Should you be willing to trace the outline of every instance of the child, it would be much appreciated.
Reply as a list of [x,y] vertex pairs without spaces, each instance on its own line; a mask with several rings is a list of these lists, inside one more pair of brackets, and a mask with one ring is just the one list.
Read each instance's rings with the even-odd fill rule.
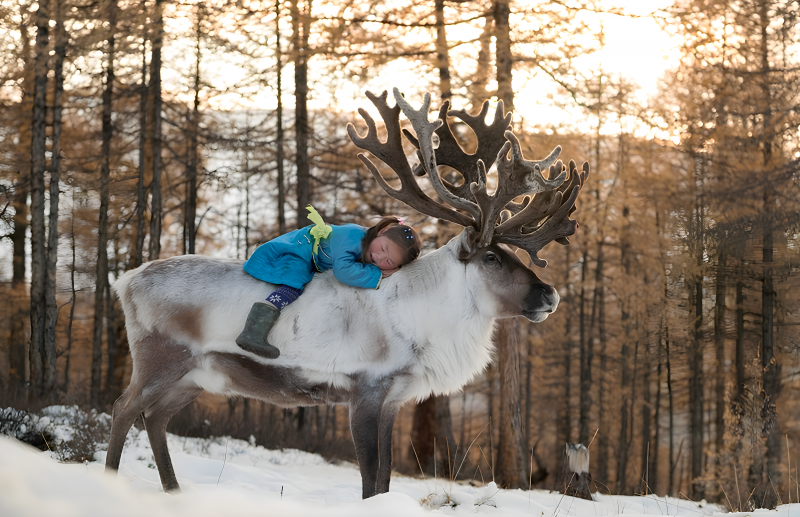
[[243,331],[235,341],[243,349],[269,359],[276,359],[281,352],[267,342],[267,337],[284,307],[296,300],[315,273],[332,269],[337,280],[349,286],[378,289],[382,280],[419,256],[421,245],[417,232],[394,217],[383,217],[374,227],[366,228],[353,224],[337,226],[325,225],[320,215],[309,205],[310,219],[316,224],[280,236],[260,246],[244,264],[244,270],[254,278],[280,286],[263,301],[252,306]]

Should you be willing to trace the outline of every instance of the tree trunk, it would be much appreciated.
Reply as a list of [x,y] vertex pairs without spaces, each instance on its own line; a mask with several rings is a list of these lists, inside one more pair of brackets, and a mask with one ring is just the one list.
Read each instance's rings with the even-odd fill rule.
[[102,136],[100,180],[100,205],[98,217],[98,236],[96,270],[95,295],[92,360],[91,375],[91,403],[96,407],[100,407],[101,401],[100,393],[102,384],[101,374],[103,321],[104,317],[105,294],[108,288],[108,258],[107,253],[108,231],[109,189],[111,142],[113,136],[112,115],[112,100],[114,77],[116,14],[117,7],[116,0],[110,0],[108,15],[110,26],[110,34],[107,41],[107,58],[106,79],[102,99],[103,106],[102,125]]
[[487,87],[490,75],[491,53],[491,42],[494,31],[493,15],[489,13],[485,16],[484,26],[480,38],[480,47],[477,59],[477,67],[472,84],[469,90],[470,98],[470,102],[473,110],[479,109],[482,105],[483,101],[490,97]]
[[11,238],[13,249],[13,261],[12,286],[15,296],[16,312],[11,321],[11,326],[9,338],[9,377],[10,385],[14,390],[23,388],[27,374],[26,359],[28,352],[28,342],[26,334],[26,325],[29,320],[30,303],[26,306],[22,302],[27,296],[25,283],[26,271],[26,237],[28,226],[28,207],[27,200],[29,191],[28,187],[30,179],[29,174],[20,174],[20,178],[15,185],[13,205],[15,211],[13,232]]
[[65,368],[63,388],[65,392],[69,391],[70,376],[69,372],[73,338],[72,334],[76,301],[76,291],[75,280],[76,258],[75,219],[75,211],[74,186],[72,190],[71,217],[71,225],[70,236],[72,257],[70,271],[71,298],[69,320],[66,332],[67,336],[67,345],[64,353],[65,359]]
[[[14,194],[12,202],[14,210],[14,227],[10,237],[13,249],[12,284],[16,309],[12,316],[8,345],[9,349],[9,386],[21,401],[28,399],[25,393],[27,387],[26,381],[29,377],[29,339],[27,335],[30,321],[30,305],[26,282],[26,272],[27,260],[26,245],[29,213],[28,198],[30,192],[31,178],[30,169],[17,171],[17,180],[14,185]],[[19,150],[22,155],[30,153],[33,94],[34,75],[29,33],[28,17],[23,17],[19,26],[20,53],[23,59],[23,74],[21,111],[17,121],[17,129],[19,136]]]
[[201,52],[201,40],[202,4],[197,5],[196,35],[194,89],[194,99],[192,112],[189,118],[189,153],[186,176],[186,196],[184,213],[183,254],[195,254],[195,241],[197,198],[198,156],[198,139],[200,118],[199,113],[200,70]]
[[724,434],[725,424],[724,420],[725,406],[726,374],[727,370],[725,362],[725,325],[726,269],[726,262],[727,256],[724,242],[720,242],[716,276],[716,282],[714,326],[716,361],[716,393],[715,416],[715,443],[717,455],[721,454],[724,446]]
[[[632,387],[631,377],[629,369],[628,356],[630,349],[628,341],[624,340],[622,346],[620,361],[622,365],[621,372],[621,394],[620,423],[620,432],[617,451],[618,457],[616,480],[616,492],[621,495],[627,493],[627,481],[628,445],[630,438],[628,435],[630,407],[630,402],[629,393]],[[623,311],[623,322],[626,315]]]
[[[640,434],[641,438],[641,478],[644,482],[640,493],[647,494],[653,492],[649,481],[650,473],[650,460],[657,442],[651,441],[652,416],[651,395],[650,391],[651,387],[652,367],[649,346],[646,346],[643,355],[643,366],[642,364],[643,376],[641,390],[643,398],[641,406],[641,430]],[[634,395],[637,391],[634,385]]]
[[[780,486],[781,477],[779,456],[781,452],[781,439],[776,412],[776,401],[780,388],[780,382],[779,377],[780,367],[775,357],[774,348],[774,294],[772,273],[773,251],[773,238],[772,229],[768,220],[763,239],[763,247],[764,279],[762,285],[762,319],[761,348],[760,353],[762,360],[762,385],[765,397],[762,420],[766,437],[766,467],[768,476],[776,486]],[[776,505],[778,501],[769,501],[769,507]]]
[[665,344],[666,360],[669,420],[669,470],[667,495],[674,496],[674,475],[676,467],[676,460],[674,450],[674,404],[672,383],[670,350],[669,333],[669,327],[665,324]]
[[454,475],[456,444],[452,428],[452,420],[449,396],[430,396],[415,407],[412,426],[411,439],[413,443],[413,448],[410,452],[409,457],[416,457],[425,475],[431,475],[435,473],[439,476],[450,478]]
[[513,65],[511,47],[509,20],[510,9],[509,0],[495,0],[494,5],[494,14],[496,45],[497,91],[497,98],[505,102],[505,108],[506,112],[511,112],[514,108],[514,94],[512,86],[512,73]]
[[689,398],[690,418],[691,454],[692,498],[698,500],[704,498],[704,484],[697,479],[702,475],[703,465],[703,406],[704,402],[703,391],[703,353],[702,330],[702,276],[698,276],[690,286],[690,296],[693,300],[694,312],[694,330],[689,351]]
[[522,441],[523,437],[521,406],[519,384],[519,347],[517,341],[517,329],[513,319],[499,320],[498,329],[498,369],[501,373],[500,386],[500,429],[498,445],[497,473],[497,481],[499,485],[508,488],[520,488],[528,486],[524,448]]
[[448,100],[452,97],[451,86],[451,80],[449,68],[449,50],[447,40],[444,17],[444,0],[435,0],[436,43],[436,64],[439,74],[439,78],[441,98],[443,102]]
[[48,68],[49,26],[50,19],[49,0],[41,0],[35,16],[37,29],[34,71],[34,86],[31,155],[31,266],[30,311],[31,328],[30,355],[31,383],[37,390],[39,395],[44,395],[43,390],[45,386],[45,336],[46,314],[45,286],[46,282],[46,244],[44,207],[45,203],[44,186],[46,139],[46,95]]
[[28,200],[30,180],[29,176],[20,174],[19,180],[14,184],[14,192],[13,205],[15,214],[14,217],[14,229],[11,235],[11,239],[13,250],[12,283],[14,287],[24,284],[26,277],[26,236],[28,228]]
[[161,154],[162,142],[162,118],[161,114],[162,100],[161,70],[164,27],[163,16],[163,6],[164,0],[156,0],[155,5],[156,10],[152,27],[154,34],[151,57],[149,92],[153,96],[151,120],[152,118],[153,128],[151,135],[151,142],[153,167],[151,189],[152,193],[150,231],[150,241],[148,257],[151,261],[159,258],[160,254],[161,221],[162,217],[161,184],[162,160]]
[[[631,317],[631,313],[633,301],[630,296],[620,300],[621,306],[621,321],[623,332],[620,358],[621,368],[620,390],[621,395],[620,418],[620,431],[617,454],[618,458],[616,478],[616,486],[617,494],[623,494],[627,492],[628,444],[632,438],[628,433],[630,422],[629,418],[632,413],[632,404],[630,396],[634,389],[633,377],[630,372],[628,359],[631,341],[634,341],[633,332],[634,323]],[[630,279],[631,271],[631,247],[629,227],[630,223],[630,213],[627,206],[623,206],[622,215],[624,219],[620,245],[621,263],[626,276]]]
[[650,449],[649,472],[649,480],[648,482],[651,492],[660,494],[658,484],[659,479],[658,472],[659,467],[660,433],[661,383],[662,371],[661,338],[659,334],[657,357],[658,361],[656,377],[656,391],[654,420],[655,426],[653,439]]
[[[250,224],[250,201],[251,197],[250,192],[250,183],[251,171],[248,157],[246,157],[245,180],[245,207],[244,230],[244,258],[249,259],[249,248],[250,242],[249,238]],[[249,124],[248,126],[248,134],[249,132]]]
[[284,152],[283,108],[282,99],[282,53],[280,37],[280,12],[281,0],[276,0],[275,8],[276,12],[276,58],[277,76],[276,80],[277,92],[276,126],[277,124],[276,149],[277,180],[278,196],[278,201],[277,212],[279,232],[281,235],[286,233],[285,206]]
[[[693,307],[693,330],[688,352],[689,372],[689,393],[691,452],[691,490],[693,499],[698,500],[705,498],[704,483],[700,480],[703,470],[703,425],[704,389],[703,352],[704,348],[703,329],[703,260],[704,250],[703,211],[700,192],[695,191],[694,213],[690,237],[693,243],[691,252],[695,255],[697,269],[687,283],[689,289],[690,313]],[[704,156],[695,157],[695,186],[701,180],[705,165]]]
[[738,402],[743,403],[744,397],[746,377],[744,351],[744,294],[743,296],[744,283],[740,281],[736,285],[736,352],[735,357],[736,379],[736,397]]
[[[776,402],[780,388],[780,368],[774,355],[774,310],[775,294],[773,284],[773,225],[772,214],[775,202],[770,183],[764,182],[764,195],[762,257],[763,262],[761,355],[762,361],[762,387],[765,397],[762,419],[766,436],[766,466],[768,477],[775,486],[780,486],[782,477],[780,468],[781,444],[780,431],[776,414]],[[773,133],[772,96],[770,80],[772,69],[768,46],[768,29],[771,23],[770,0],[759,0],[758,7],[760,38],[759,47],[762,100],[767,111],[764,115],[763,162],[765,173],[773,168]],[[771,493],[767,498],[767,508],[774,507],[777,503]],[[776,146],[777,152],[780,153],[780,147]]]
[[[14,228],[11,238],[13,248],[12,287],[16,288],[24,284],[26,280],[26,238],[28,227],[28,198],[30,191],[30,174],[17,171],[18,179],[14,186],[14,196],[13,201],[14,213]],[[33,89],[32,82],[34,82],[33,63],[30,57],[31,53],[28,26],[25,22],[19,25],[21,55],[24,60],[23,64],[22,101],[21,106],[22,112],[19,118],[17,129],[20,136],[20,147],[22,152],[29,151],[23,147],[29,142],[32,119]],[[24,319],[29,319],[26,313]],[[12,346],[16,342],[12,341]]]
[[570,289],[570,246],[565,246],[565,276],[563,285],[566,286],[567,293],[561,301],[562,309],[566,305],[566,319],[564,340],[562,341],[563,351],[562,361],[564,366],[563,385],[563,399],[558,406],[557,413],[556,442],[559,447],[563,444],[572,443],[571,406],[571,371],[572,349],[571,333],[572,327],[572,316],[573,312],[570,306],[572,299]]
[[302,228],[310,224],[305,208],[311,200],[308,149],[308,111],[307,107],[308,97],[308,48],[311,7],[311,0],[306,0],[305,10],[301,14],[298,4],[298,0],[291,0],[291,4],[295,66],[295,124],[296,136],[297,198],[297,228]]
[[55,27],[54,94],[51,160],[49,194],[49,213],[45,295],[46,303],[45,346],[45,390],[49,392],[55,388],[56,382],[56,328],[58,316],[58,308],[56,298],[56,269],[58,253],[58,241],[59,231],[58,227],[60,176],[60,159],[62,123],[62,101],[64,85],[63,68],[66,52],[66,39],[63,26],[63,0],[57,0]]
[[[147,28],[143,30],[142,49],[142,56],[139,113],[138,172],[136,211],[136,236],[134,240],[134,249],[131,255],[131,269],[138,267],[143,263],[143,251],[145,235],[145,209],[147,192],[145,186],[145,169],[147,138],[147,102],[148,96],[146,47],[147,49]],[[142,6],[143,12],[146,12],[146,2],[143,1]]]
[[580,329],[580,368],[579,433],[578,442],[588,447],[589,435],[589,422],[592,405],[592,380],[591,363],[593,359],[593,338],[591,332],[587,332],[586,317],[586,284],[588,280],[588,267],[589,257],[588,250],[584,250],[582,261],[582,270],[579,313]]
[[603,286],[600,293],[598,313],[598,337],[601,344],[600,355],[599,385],[598,389],[599,415],[599,425],[600,431],[598,434],[596,447],[598,452],[598,456],[597,467],[595,477],[607,483],[608,477],[609,430],[608,418],[606,409],[608,406],[605,386],[607,386],[606,375],[608,358],[607,347],[608,337],[606,333],[605,314],[605,291]]
[[[534,352],[534,348],[531,340],[527,334],[525,338],[526,352],[522,364],[524,364],[525,372],[525,381],[522,387],[524,396],[524,440],[525,452],[533,446],[531,436],[531,410],[532,392],[531,388],[532,366],[531,359]],[[532,331],[530,326],[528,332]],[[465,442],[462,439],[462,444]]]

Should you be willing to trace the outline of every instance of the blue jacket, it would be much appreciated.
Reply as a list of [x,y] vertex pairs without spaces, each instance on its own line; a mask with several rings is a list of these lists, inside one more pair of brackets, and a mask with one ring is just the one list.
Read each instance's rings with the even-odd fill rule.
[[364,288],[378,288],[382,275],[381,269],[372,264],[364,264],[360,263],[362,241],[366,234],[366,228],[353,224],[332,225],[332,231],[328,237],[320,241],[319,252],[315,257],[312,253],[312,246],[314,239],[309,233],[313,225],[280,236],[258,247],[253,254],[244,264],[244,270],[252,276],[260,280],[277,285],[287,285],[301,290],[313,277],[313,273],[332,269],[337,279],[342,283],[350,286]]

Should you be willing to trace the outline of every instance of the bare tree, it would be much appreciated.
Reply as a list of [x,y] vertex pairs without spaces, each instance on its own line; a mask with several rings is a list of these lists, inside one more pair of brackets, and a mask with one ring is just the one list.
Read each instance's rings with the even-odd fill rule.
[[186,195],[184,206],[183,254],[195,254],[195,241],[198,180],[198,140],[200,127],[199,98],[201,85],[200,74],[202,29],[204,10],[202,4],[198,4],[196,8],[195,39],[195,50],[194,95],[192,111],[187,117],[188,129],[188,158],[186,170]]
[[281,4],[280,0],[276,0],[275,6],[276,18],[275,24],[276,40],[276,98],[277,102],[276,113],[276,143],[277,195],[277,213],[279,234],[285,234],[287,229],[285,215],[284,140],[283,115],[282,84],[283,52],[282,52],[280,34]]
[[31,339],[30,352],[31,380],[42,395],[47,377],[45,370],[48,366],[45,362],[45,341],[46,307],[45,291],[46,283],[46,244],[44,211],[45,199],[44,192],[45,188],[44,177],[46,165],[46,95],[48,67],[50,7],[50,0],[40,2],[35,16],[37,31],[35,51],[31,159],[31,300]]
[[109,24],[109,31],[106,43],[106,66],[105,83],[102,98],[102,140],[100,172],[100,205],[98,217],[98,239],[96,261],[95,296],[91,377],[91,401],[98,408],[101,402],[100,393],[102,382],[101,373],[102,349],[102,336],[104,325],[105,307],[104,298],[108,288],[108,257],[107,253],[108,239],[109,184],[111,153],[111,142],[114,135],[114,128],[112,122],[112,98],[113,94],[117,12],[118,7],[116,0],[109,0],[106,13]]
[[57,264],[59,231],[58,227],[61,159],[61,144],[64,82],[63,71],[67,43],[63,23],[64,12],[63,5],[65,0],[56,0],[55,24],[54,75],[54,91],[51,159],[49,193],[49,209],[45,296],[46,306],[45,341],[45,357],[46,369],[45,390],[49,392],[56,386],[56,327],[58,316],[58,308],[56,298],[56,268]]
[[160,255],[161,243],[162,201],[161,197],[162,151],[162,85],[161,76],[163,41],[164,31],[163,6],[164,0],[156,0],[154,18],[152,26],[153,34],[150,69],[149,93],[152,97],[152,109],[151,113],[152,129],[150,133],[150,147],[152,151],[152,165],[150,239],[148,258],[152,260],[158,259]]
[[302,7],[302,12],[298,0],[292,0],[290,4],[293,30],[293,47],[295,72],[295,126],[296,154],[295,159],[297,174],[296,192],[297,196],[297,228],[303,228],[310,223],[305,208],[311,200],[311,191],[308,149],[309,130],[308,119],[308,60],[310,56],[309,41],[309,36],[311,21],[312,0],[307,0]]

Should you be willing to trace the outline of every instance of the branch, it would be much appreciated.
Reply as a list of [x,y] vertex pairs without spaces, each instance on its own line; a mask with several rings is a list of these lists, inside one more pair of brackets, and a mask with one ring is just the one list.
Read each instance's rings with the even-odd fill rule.
[[[354,18],[332,17],[314,17],[314,21],[323,20],[356,23],[376,23],[384,25],[413,28],[435,28],[439,26],[437,23],[407,23],[386,19],[371,19],[362,17]],[[455,22],[444,23],[443,26],[454,26],[474,21],[479,19],[488,17],[493,15],[489,10],[469,18],[459,20]]]

